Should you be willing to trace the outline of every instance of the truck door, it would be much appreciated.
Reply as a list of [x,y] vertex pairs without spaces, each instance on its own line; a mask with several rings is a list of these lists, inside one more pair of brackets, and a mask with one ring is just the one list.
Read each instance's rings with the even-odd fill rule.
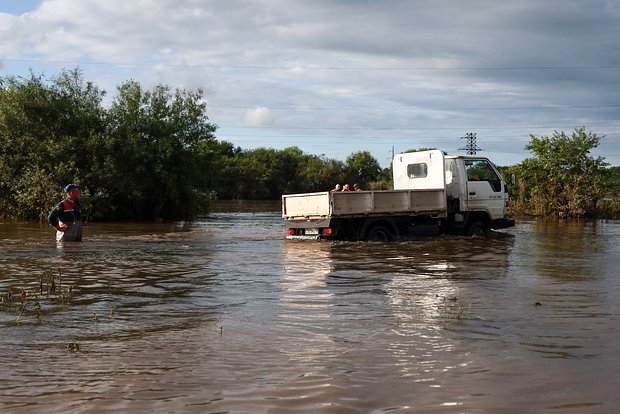
[[472,158],[465,158],[464,163],[467,179],[467,202],[468,210],[484,210],[489,211],[493,219],[504,217],[505,201],[505,195],[502,181],[498,173],[488,160],[483,158],[478,159]]

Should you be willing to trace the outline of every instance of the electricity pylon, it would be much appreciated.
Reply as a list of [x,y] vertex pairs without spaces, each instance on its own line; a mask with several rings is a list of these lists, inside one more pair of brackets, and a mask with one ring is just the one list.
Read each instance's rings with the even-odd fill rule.
[[477,148],[476,139],[476,133],[468,133],[463,137],[460,138],[463,139],[467,139],[467,143],[465,147],[459,148],[459,151],[463,150],[467,151],[467,155],[475,155],[477,151],[482,151],[482,149],[478,147]]

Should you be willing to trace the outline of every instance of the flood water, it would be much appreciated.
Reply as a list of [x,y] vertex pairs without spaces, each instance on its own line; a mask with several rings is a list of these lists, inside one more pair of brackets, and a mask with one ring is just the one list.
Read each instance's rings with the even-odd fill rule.
[[619,221],[521,222],[505,236],[491,239],[435,238],[393,243],[298,242],[285,240],[285,231],[277,206],[215,212],[206,218],[184,223],[86,223],[83,242],[57,247],[52,230],[37,224],[0,224],[0,413],[117,413],[122,412],[189,413],[620,413],[620,275]]

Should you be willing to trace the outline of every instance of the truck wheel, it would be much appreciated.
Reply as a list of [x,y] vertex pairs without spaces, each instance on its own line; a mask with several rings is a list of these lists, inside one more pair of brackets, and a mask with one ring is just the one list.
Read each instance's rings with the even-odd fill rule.
[[366,238],[367,241],[371,241],[386,242],[391,240],[392,235],[390,231],[386,227],[382,225],[373,225],[367,233]]
[[489,229],[487,227],[483,222],[479,221],[474,221],[468,226],[466,234],[467,236],[474,237],[487,238]]

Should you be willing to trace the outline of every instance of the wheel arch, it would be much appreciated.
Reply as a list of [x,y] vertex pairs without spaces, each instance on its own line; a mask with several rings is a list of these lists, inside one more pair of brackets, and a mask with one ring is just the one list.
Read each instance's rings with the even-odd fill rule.
[[472,228],[480,224],[484,225],[485,229],[484,232],[486,236],[491,229],[492,220],[488,212],[482,211],[478,211],[476,212],[472,212],[468,215],[467,220],[463,228],[463,235],[471,235],[473,229]]
[[465,222],[465,227],[467,227],[472,223],[477,221],[481,222],[490,228],[491,226],[491,218],[489,213],[485,211],[473,211],[475,212],[470,212],[470,214],[468,214],[466,224]]

